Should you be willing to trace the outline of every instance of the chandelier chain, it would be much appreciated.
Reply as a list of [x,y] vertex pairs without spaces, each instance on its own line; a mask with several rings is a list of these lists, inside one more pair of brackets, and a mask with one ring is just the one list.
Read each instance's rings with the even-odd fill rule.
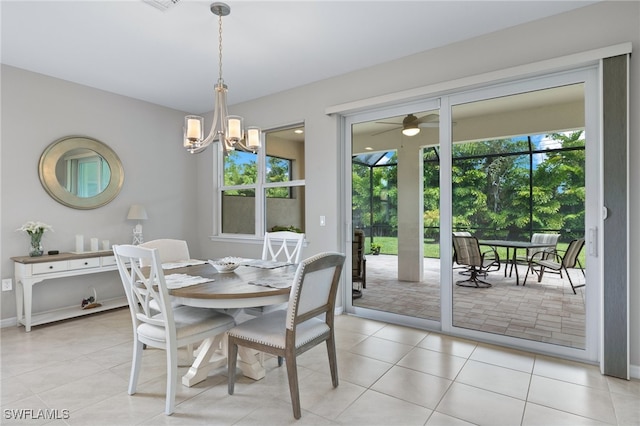
[[222,73],[222,38],[223,34],[222,21],[222,14],[220,14],[218,18],[219,18],[219,81],[222,85],[223,80]]

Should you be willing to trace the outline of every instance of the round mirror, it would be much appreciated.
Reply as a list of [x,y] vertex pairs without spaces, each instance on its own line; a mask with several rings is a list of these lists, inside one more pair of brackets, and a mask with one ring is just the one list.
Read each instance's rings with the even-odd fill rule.
[[124,179],[124,174],[121,162],[116,153],[106,145],[99,141],[91,138],[74,136],[60,139],[54,142],[45,149],[40,159],[39,168],[39,174],[41,182],[46,191],[57,201],[69,207],[80,209],[93,209],[107,204],[117,196],[122,186]]

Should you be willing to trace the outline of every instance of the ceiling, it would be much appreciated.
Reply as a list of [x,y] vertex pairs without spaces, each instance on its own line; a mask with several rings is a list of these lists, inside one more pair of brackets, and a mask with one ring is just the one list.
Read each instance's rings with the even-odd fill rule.
[[[239,1],[228,1],[232,14],[223,18],[223,77],[229,88],[229,104],[235,104],[431,49],[592,4],[596,1],[280,1]],[[217,17],[209,11],[210,1],[181,0],[164,12],[140,0],[114,1],[1,1],[0,5],[1,23],[1,57],[2,63],[191,113],[203,113],[213,109],[213,89],[218,77],[218,40]]]

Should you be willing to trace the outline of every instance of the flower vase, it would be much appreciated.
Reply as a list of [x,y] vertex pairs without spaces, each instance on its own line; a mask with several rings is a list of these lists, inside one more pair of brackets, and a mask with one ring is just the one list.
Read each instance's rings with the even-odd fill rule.
[[34,233],[30,234],[31,239],[30,243],[29,256],[33,257],[42,256],[43,254],[43,249],[41,241],[42,235],[42,233]]

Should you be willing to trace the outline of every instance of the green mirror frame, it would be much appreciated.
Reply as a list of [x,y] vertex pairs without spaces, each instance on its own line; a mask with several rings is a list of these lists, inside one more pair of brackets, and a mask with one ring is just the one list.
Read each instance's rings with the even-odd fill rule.
[[[41,183],[48,194],[54,199],[65,206],[77,209],[94,209],[105,205],[111,201],[120,193],[124,180],[124,172],[122,164],[116,153],[105,144],[93,138],[78,136],[68,136],[57,140],[50,144],[42,153],[39,163],[39,175]],[[94,151],[108,163],[111,176],[108,184],[102,192],[92,197],[80,197],[68,191],[58,180],[56,176],[56,164],[68,151],[83,148]]]

